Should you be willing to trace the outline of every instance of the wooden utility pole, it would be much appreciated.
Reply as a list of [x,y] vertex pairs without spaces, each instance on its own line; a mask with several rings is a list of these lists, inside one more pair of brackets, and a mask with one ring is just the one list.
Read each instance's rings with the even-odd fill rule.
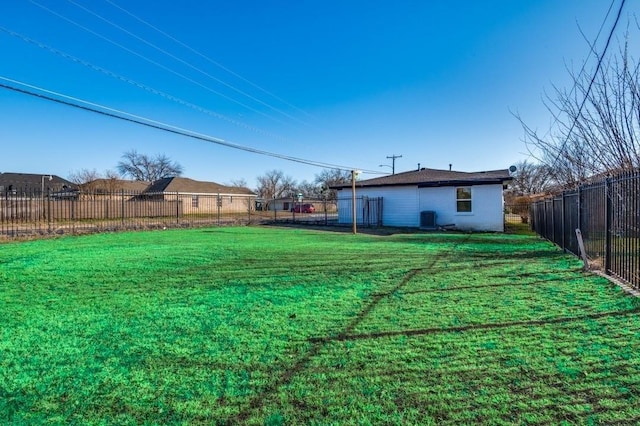
[[388,156],[385,158],[390,159],[392,159],[392,174],[395,174],[395,162],[396,158],[402,158],[402,155],[398,155],[392,154],[392,156]]
[[359,171],[355,170],[351,170],[352,195],[352,231],[354,235],[357,234],[357,220],[356,216],[357,212],[356,205],[356,178]]

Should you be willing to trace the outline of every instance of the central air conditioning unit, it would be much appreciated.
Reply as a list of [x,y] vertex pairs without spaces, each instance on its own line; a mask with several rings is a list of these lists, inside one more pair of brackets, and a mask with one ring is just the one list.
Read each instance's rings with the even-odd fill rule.
[[434,211],[421,211],[420,214],[420,228],[425,229],[432,229],[430,230],[436,229],[436,212]]

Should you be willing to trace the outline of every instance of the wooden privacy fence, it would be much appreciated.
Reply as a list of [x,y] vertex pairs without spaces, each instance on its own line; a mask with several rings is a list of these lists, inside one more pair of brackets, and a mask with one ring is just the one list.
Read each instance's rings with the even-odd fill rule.
[[254,197],[243,194],[200,194],[168,193],[156,194],[134,193],[124,191],[108,193],[71,192],[43,194],[39,192],[30,195],[21,192],[19,196],[7,190],[0,200],[0,236],[9,237],[51,233],[71,233],[121,229],[132,229],[174,226],[187,226],[197,224],[223,224],[240,222],[249,223],[252,219],[252,215],[255,210]]
[[580,229],[584,243],[585,253],[592,266],[602,269],[606,273],[628,283],[636,288],[640,287],[640,171],[634,170],[612,177],[608,177],[549,198],[532,203],[530,216],[532,230],[575,255],[581,255],[575,229]]
[[59,221],[65,220],[107,219],[149,217],[182,216],[183,212],[182,203],[174,200],[62,200],[46,199],[8,199],[0,200],[0,220],[9,221],[37,221],[43,219]]

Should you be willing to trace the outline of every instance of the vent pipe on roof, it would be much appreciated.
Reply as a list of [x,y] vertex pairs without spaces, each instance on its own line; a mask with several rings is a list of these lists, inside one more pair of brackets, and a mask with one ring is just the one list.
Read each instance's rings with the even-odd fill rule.
[[452,165],[450,162],[449,167],[449,171],[453,170],[452,169]]
[[420,168],[420,163],[418,163],[418,169],[417,169],[419,172]]

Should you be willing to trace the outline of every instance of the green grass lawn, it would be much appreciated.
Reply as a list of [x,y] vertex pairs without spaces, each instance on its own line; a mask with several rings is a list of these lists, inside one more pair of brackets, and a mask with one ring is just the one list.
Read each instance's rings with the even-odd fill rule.
[[579,261],[531,235],[400,234],[375,236],[301,230],[240,227],[109,234],[0,244],[0,424],[482,424],[638,424],[640,420],[640,303],[603,279],[582,273]]

